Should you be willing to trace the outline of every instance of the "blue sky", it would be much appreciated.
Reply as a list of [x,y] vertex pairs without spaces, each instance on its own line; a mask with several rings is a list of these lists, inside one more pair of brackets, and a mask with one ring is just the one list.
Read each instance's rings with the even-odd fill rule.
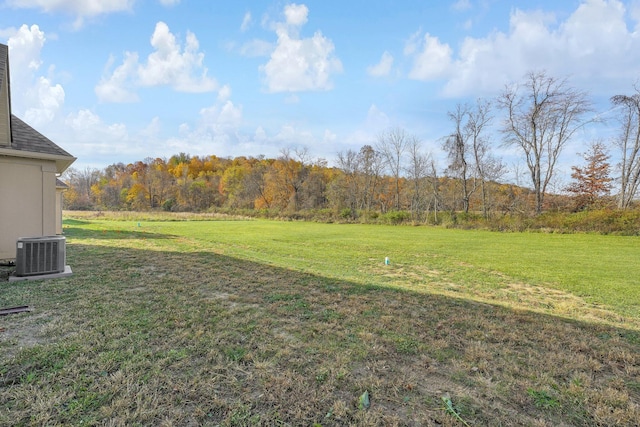
[[[609,96],[631,92],[640,75],[640,2],[633,0],[500,1],[496,0],[415,1],[405,0],[313,0],[295,3],[280,1],[142,0],[0,0],[0,42],[9,44],[13,112],[77,157],[76,168],[97,167],[177,154],[232,156],[278,156],[283,148],[306,147],[312,156],[333,162],[338,152],[375,143],[379,133],[396,126],[423,141],[425,151],[441,159],[441,138],[452,130],[446,115],[456,104],[494,97],[508,84],[521,81],[526,72],[543,69],[553,76],[570,78],[571,85],[589,91],[599,112],[610,110]],[[612,137],[612,126],[594,126],[584,130],[565,151],[560,177],[570,175],[569,165],[581,163],[576,156],[584,142],[598,136]],[[504,156],[515,165],[512,151]],[[498,125],[501,113],[496,111],[494,124]]]

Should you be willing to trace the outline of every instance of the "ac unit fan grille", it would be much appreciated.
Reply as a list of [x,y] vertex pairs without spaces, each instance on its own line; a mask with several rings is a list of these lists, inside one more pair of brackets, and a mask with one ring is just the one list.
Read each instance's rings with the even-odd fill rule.
[[20,239],[18,242],[16,262],[16,274],[19,276],[49,274],[63,272],[65,267],[65,238],[56,236],[51,238],[42,238]]
[[25,257],[30,261],[26,263],[31,267],[31,272],[40,272],[53,271],[57,269],[58,257],[58,242],[45,242],[41,243],[26,243]]

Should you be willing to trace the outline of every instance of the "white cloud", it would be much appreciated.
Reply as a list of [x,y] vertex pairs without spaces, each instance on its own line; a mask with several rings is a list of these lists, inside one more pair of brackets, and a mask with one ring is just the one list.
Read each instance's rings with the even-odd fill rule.
[[266,41],[258,39],[255,39],[248,42],[244,43],[240,49],[240,54],[247,57],[254,57],[269,56],[274,49],[274,45]]
[[367,111],[364,121],[359,125],[357,129],[350,133],[344,140],[346,144],[344,148],[358,150],[365,145],[373,145],[377,139],[377,135],[384,130],[390,127],[391,121],[387,114],[382,111],[374,104],[372,104]]
[[18,8],[28,8],[39,9],[45,12],[60,12],[71,13],[80,16],[94,16],[109,13],[130,10],[135,2],[135,0],[111,0],[107,1],[101,0],[5,0],[5,4],[11,7]]
[[140,133],[147,140],[151,139],[152,140],[157,140],[160,134],[162,128],[162,124],[159,117],[155,116],[151,121]]
[[506,83],[520,80],[527,71],[543,69],[557,76],[571,76],[573,81],[595,91],[599,90],[598,79],[620,80],[622,91],[638,78],[637,71],[640,66],[640,34],[634,29],[629,29],[626,23],[631,22],[638,26],[638,14],[634,9],[627,11],[620,0],[584,0],[566,20],[558,23],[555,15],[537,10],[529,11],[515,9],[511,12],[509,31],[493,31],[483,38],[465,37],[456,54],[449,45],[428,34],[421,38],[420,31],[411,36],[405,45],[404,53],[414,62],[409,78],[427,81],[444,80],[443,95],[453,97],[480,93],[494,93],[502,89]]
[[367,68],[367,73],[374,77],[381,77],[388,76],[391,70],[394,60],[393,56],[389,52],[385,51],[382,56],[380,62],[374,65]]
[[252,23],[253,22],[251,13],[250,12],[246,12],[243,18],[243,20],[240,27],[241,31],[244,32],[248,30]]
[[141,85],[146,86],[168,85],[179,91],[188,92],[207,92],[217,89],[217,82],[207,76],[208,69],[203,66],[204,54],[198,51],[199,43],[195,35],[187,31],[187,38],[184,50],[178,44],[174,35],[169,31],[169,27],[163,22],[158,22],[151,39],[151,44],[155,51],[148,56],[146,65],[142,64],[138,71],[138,75]]
[[640,1],[638,0],[634,0],[629,7],[630,7],[630,11],[629,12],[632,19],[632,20],[636,22],[635,30],[637,33],[640,29]]
[[198,123],[193,127],[186,123],[181,124],[179,128],[179,136],[168,139],[162,148],[166,151],[165,155],[171,155],[181,151],[187,152],[193,155],[206,155],[214,153],[224,156],[231,155],[245,155],[248,153],[237,147],[247,139],[241,132],[241,127],[243,123],[242,106],[236,106],[231,100],[220,100],[210,107],[202,108],[199,113],[200,117]]
[[[95,92],[101,102],[118,103],[136,102],[140,100],[137,95],[132,81],[130,76],[135,75],[137,71],[138,63],[138,57],[137,53],[125,52],[125,58],[122,64],[116,68],[110,76],[103,76],[101,80],[95,88]],[[111,56],[105,69],[110,69],[114,61],[113,55]]]
[[95,17],[100,15],[131,10],[136,0],[111,0],[107,1],[101,0],[5,0],[5,5],[15,8],[19,8],[38,9],[44,12],[50,13],[61,12],[77,16],[74,26],[77,28],[84,26],[84,19]]
[[405,47],[405,53],[412,55],[414,62],[411,70],[409,74],[409,78],[417,80],[428,80],[440,78],[448,74],[451,68],[452,58],[452,50],[448,44],[442,44],[438,38],[426,33],[422,39],[414,35],[410,40]]
[[227,101],[230,98],[232,91],[230,87],[231,86],[225,85],[219,90],[218,95],[218,101],[221,102]]
[[365,127],[373,130],[377,133],[379,131],[389,127],[391,121],[390,120],[387,114],[382,111],[374,104],[372,104],[367,111],[367,115],[365,123]]
[[180,137],[168,139],[165,149],[173,150],[173,154],[178,151],[183,151],[198,155],[217,153],[228,153],[220,155],[228,155],[239,142],[243,140],[240,131],[243,122],[242,107],[235,106],[231,100],[219,101],[212,106],[200,109],[200,118],[198,124],[193,128],[186,123],[181,125],[179,131]]
[[456,11],[461,12],[466,11],[472,8],[472,4],[471,4],[470,0],[456,0],[452,6],[452,9]]
[[281,127],[279,132],[272,137],[272,141],[281,147],[294,146],[296,147],[316,145],[316,141],[312,133],[308,130],[300,129],[293,125],[289,124],[286,124]]
[[[150,41],[154,51],[147,56],[146,63],[140,63],[138,54],[127,52],[123,63],[115,69],[111,75],[104,76],[95,88],[96,93],[102,102],[131,102],[137,99],[135,89],[139,87],[160,86],[171,86],[175,91],[197,93],[214,91],[219,86],[215,79],[208,76],[208,70],[203,64],[205,54],[199,51],[199,43],[194,33],[188,32],[184,48],[177,42],[175,35],[171,33],[168,26],[163,22],[158,22]],[[110,68],[113,62],[111,57],[106,67]]]
[[52,122],[55,118],[57,114],[62,108],[65,98],[65,94],[64,90],[60,84],[54,84],[47,78],[40,76],[37,80],[36,85],[30,88],[26,93],[22,94],[26,99],[29,104],[24,113],[24,117],[25,121],[36,127]]
[[322,142],[323,145],[331,145],[335,143],[337,139],[337,135],[329,130],[330,129],[325,129]]
[[286,19],[286,23],[293,26],[299,27],[303,25],[307,22],[308,18],[308,9],[306,5],[289,4],[285,7],[284,11]]
[[135,139],[130,138],[128,131],[125,125],[120,123],[111,124],[111,125],[104,123],[98,115],[91,111],[86,109],[82,109],[67,116],[64,122],[64,126],[66,134],[66,138],[73,142],[65,142],[65,149],[80,158],[84,158],[85,161],[100,156],[115,156],[119,154],[126,153],[131,156],[143,155],[144,149],[135,144]]
[[267,91],[272,93],[279,92],[290,92],[328,90],[332,88],[331,76],[342,71],[342,65],[340,61],[334,54],[334,47],[333,42],[325,37],[318,31],[310,38],[299,38],[299,28],[307,22],[308,11],[307,6],[292,4],[285,7],[286,22],[275,25],[275,31],[278,36],[277,45],[272,52],[268,63],[259,68],[264,75]]
[[[46,42],[45,35],[36,24],[30,27],[24,25],[9,36],[7,43],[10,49],[11,83],[13,112],[52,140],[62,145],[65,150],[86,161],[93,159],[96,164],[103,164],[107,154],[115,158],[123,153],[130,153],[134,156],[142,156],[145,152],[144,147],[136,145],[129,136],[126,126],[122,124],[105,124],[98,115],[86,108],[70,114],[64,114],[65,94],[63,86],[55,81],[55,66],[50,64],[45,73],[40,69],[44,66],[40,54]],[[135,140],[144,141],[144,137]]]
[[260,126],[257,128],[256,128],[254,136],[254,140],[259,143],[260,143],[264,142],[267,138],[267,136],[265,130]]
[[[61,140],[61,135],[55,135],[64,127],[64,148],[79,158],[75,166],[82,164],[96,165],[101,168],[110,163],[122,162],[126,163],[141,160],[147,157],[168,157],[181,151],[197,154],[205,154],[206,150],[196,153],[191,152],[190,140],[177,138],[164,138],[162,134],[163,124],[159,117],[154,117],[145,125],[136,130],[132,130],[122,123],[107,124],[98,115],[86,108],[67,116],[63,125],[51,129],[52,135]],[[187,124],[180,126],[180,133],[187,136],[191,135]],[[199,140],[194,136],[194,142]]]
[[166,7],[168,7],[176,5],[180,3],[180,0],[159,0],[162,5]]
[[422,35],[422,30],[420,29],[412,34],[406,42],[404,47],[403,52],[406,56],[414,55],[420,46]]
[[10,51],[10,65],[21,71],[16,78],[19,78],[22,72],[26,71],[33,72],[37,71],[42,63],[40,56],[41,49],[44,45],[46,40],[44,32],[40,30],[36,24],[29,27],[23,24],[17,31],[9,37],[8,44]]
[[332,144],[337,140],[337,136],[328,129],[317,135],[309,129],[294,123],[286,123],[269,129],[262,125],[256,126],[252,129],[246,128],[241,107],[228,100],[202,109],[198,123],[193,127],[186,124],[181,125],[179,138],[171,138],[165,145],[165,149],[172,150],[173,154],[180,151],[188,152],[193,155],[201,155],[215,153],[220,156],[263,155],[270,157],[277,157],[282,148],[293,147],[314,147],[316,154],[328,154],[316,152],[321,151],[333,150]]
[[218,104],[211,107],[204,108],[200,110],[201,121],[204,127],[216,135],[221,135],[228,132],[235,133],[239,128],[242,123],[242,107],[236,107],[231,100],[227,100],[220,105]]
[[179,134],[185,136],[183,135],[187,135],[190,131],[190,127],[189,124],[185,123],[183,123],[179,125]]
[[33,126],[40,127],[53,121],[62,109],[65,101],[65,91],[61,84],[54,83],[55,67],[51,66],[47,70],[46,76],[41,74],[41,67],[43,63],[41,59],[41,51],[46,41],[45,35],[37,25],[28,26],[23,25],[8,38],[11,72],[12,107],[14,113],[22,118]]
[[108,125],[104,123],[98,115],[87,109],[84,109],[69,115],[66,120],[66,124],[74,131],[79,140],[86,142],[94,142],[106,140],[125,140],[129,137],[124,124],[118,124]]
[[[625,21],[625,6],[621,3],[613,1],[607,3],[600,0],[592,0],[582,4],[578,8],[560,28],[558,42],[565,45],[570,54],[576,57],[586,57],[596,53],[603,54],[607,53],[617,56],[624,53],[627,43],[630,34]],[[635,34],[636,42],[639,35]]]

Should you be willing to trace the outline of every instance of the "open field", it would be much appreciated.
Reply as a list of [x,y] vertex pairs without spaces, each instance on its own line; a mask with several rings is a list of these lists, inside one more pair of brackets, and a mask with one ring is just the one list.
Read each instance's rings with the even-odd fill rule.
[[150,221],[145,217],[114,218],[72,215],[65,220],[69,262],[75,275],[50,281],[0,283],[0,307],[28,304],[34,311],[0,318],[0,425],[310,425],[529,425],[534,426],[589,425],[640,425],[640,246],[636,237],[498,233],[427,228],[229,220],[189,221]]

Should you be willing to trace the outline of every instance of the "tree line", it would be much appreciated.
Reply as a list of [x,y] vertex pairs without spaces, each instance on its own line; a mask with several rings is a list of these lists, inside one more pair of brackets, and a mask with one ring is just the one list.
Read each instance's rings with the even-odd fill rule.
[[[149,158],[130,164],[117,163],[100,170],[88,168],[82,171],[70,168],[63,178],[70,187],[64,196],[67,209],[206,211],[214,209],[253,210],[287,213],[306,211],[328,210],[341,217],[354,219],[361,215],[394,215],[415,221],[438,221],[439,214],[474,213],[486,218],[498,214],[539,214],[548,209],[582,210],[597,207],[614,207],[623,210],[633,207],[640,183],[640,87],[632,95],[617,95],[610,98],[616,117],[617,137],[610,141],[590,141],[582,154],[585,164],[572,166],[572,182],[560,192],[551,193],[559,158],[568,143],[580,129],[598,120],[588,94],[571,87],[567,79],[558,79],[543,72],[529,72],[521,83],[507,86],[495,100],[479,99],[474,104],[459,104],[446,114],[452,130],[439,141],[446,156],[446,167],[440,168],[421,140],[399,126],[379,133],[375,141],[356,150],[338,152],[333,166],[329,167],[326,160],[312,158],[306,148],[296,147],[282,149],[276,158],[252,157],[221,158],[215,155],[195,156],[181,152],[167,159]],[[512,147],[522,155],[528,183],[524,187],[501,182],[508,168],[495,153],[500,146]],[[609,163],[612,150],[620,161],[614,168]],[[496,128],[503,137],[496,141]]]

